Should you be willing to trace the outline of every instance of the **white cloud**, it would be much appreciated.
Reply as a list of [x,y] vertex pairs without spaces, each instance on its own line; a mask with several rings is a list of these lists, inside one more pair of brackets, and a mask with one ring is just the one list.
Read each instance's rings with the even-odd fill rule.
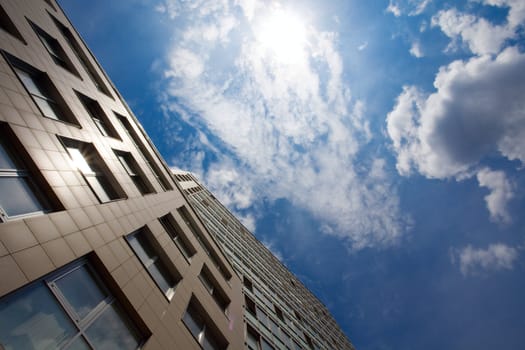
[[456,252],[452,256],[454,262],[456,258],[456,254],[459,261],[460,270],[463,275],[478,274],[484,271],[494,271],[506,269],[509,270],[513,268],[513,265],[518,256],[518,251],[514,248],[500,243],[488,245],[487,249],[476,249],[469,245],[461,250]]
[[509,9],[506,23],[499,25],[494,25],[486,19],[469,14],[463,13],[454,8],[441,11],[432,18],[432,26],[438,26],[452,41],[447,49],[455,49],[460,40],[466,44],[472,53],[480,55],[487,54],[497,54],[505,45],[506,41],[516,37],[516,33],[525,21],[525,2],[521,0],[476,0],[486,5],[501,7],[505,7]]
[[417,58],[421,58],[424,57],[424,54],[421,48],[421,47],[420,43],[416,41],[417,42],[413,42],[409,52],[410,52],[411,55]]
[[449,37],[453,39],[453,44],[449,48],[453,47],[457,40],[461,39],[465,43],[473,54],[493,54],[498,53],[503,46],[506,40],[514,36],[514,29],[507,25],[494,25],[485,19],[470,15],[461,13],[454,9],[450,9],[441,11],[432,18],[432,26],[439,26],[442,31]]
[[386,10],[386,11],[391,13],[396,17],[400,17],[401,15],[401,10],[398,4],[395,3],[391,0],[390,0],[389,4]]
[[390,0],[388,7],[387,6],[386,11],[392,13],[395,17],[399,17],[404,14],[408,14],[408,16],[415,16],[419,15],[425,11],[428,6],[433,0]]
[[490,193],[485,198],[490,215],[493,221],[507,223],[511,221],[507,208],[508,201],[514,197],[513,187],[506,177],[505,173],[501,171],[495,171],[485,168],[477,172],[477,178],[480,187],[485,187],[489,189]]
[[414,16],[419,15],[424,12],[427,7],[432,1],[433,0],[422,0],[418,2],[415,9],[409,13],[409,15]]
[[[175,111],[194,127],[212,136],[226,151],[210,164],[197,166],[202,172],[201,179],[230,207],[244,209],[257,202],[285,198],[295,205],[308,210],[332,230],[325,231],[343,238],[355,248],[395,244],[406,228],[395,189],[386,175],[385,162],[380,159],[357,159],[359,152],[371,139],[364,103],[351,99],[350,89],[343,82],[343,65],[337,42],[337,33],[319,31],[308,23],[296,23],[290,33],[274,37],[275,43],[267,39],[276,30],[261,34],[269,17],[278,26],[293,22],[302,15],[289,13],[285,6],[259,1],[241,1],[237,7],[211,5],[202,0],[199,6],[189,3],[182,11],[190,12],[190,20],[178,35],[169,53],[165,79],[164,100],[168,118]],[[228,26],[223,35],[206,35],[207,40],[201,40],[194,33],[232,17],[234,26]],[[279,21],[274,11],[282,11],[291,21]]]
[[505,7],[509,8],[509,13],[507,18],[509,25],[513,28],[515,28],[524,22],[525,18],[525,2],[521,0],[477,0],[486,5],[501,7]]
[[397,167],[400,174],[407,175],[416,170],[427,177],[439,178],[471,176],[484,158],[495,151],[508,159],[525,162],[525,72],[525,55],[512,46],[493,58],[488,56],[474,57],[466,61],[456,61],[441,68],[433,83],[437,91],[431,94],[426,94],[416,87],[405,87],[394,108],[387,116],[387,129],[397,156]]

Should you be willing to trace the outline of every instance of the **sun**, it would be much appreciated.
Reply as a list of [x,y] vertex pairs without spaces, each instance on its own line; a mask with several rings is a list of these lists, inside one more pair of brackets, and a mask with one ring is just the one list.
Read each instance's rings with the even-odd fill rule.
[[307,42],[307,33],[306,26],[298,15],[288,10],[279,7],[272,9],[268,15],[262,17],[259,23],[256,27],[255,37],[258,42],[264,50],[271,54],[273,58],[282,63],[291,64],[299,62],[305,55],[305,50]]

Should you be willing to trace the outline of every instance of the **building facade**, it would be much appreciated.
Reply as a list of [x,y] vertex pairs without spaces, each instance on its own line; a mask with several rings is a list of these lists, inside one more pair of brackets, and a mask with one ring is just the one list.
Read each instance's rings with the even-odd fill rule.
[[322,304],[192,177],[179,183],[129,108],[55,0],[0,0],[0,349],[297,349],[352,349],[351,345]]
[[54,0],[0,0],[0,349],[241,349],[244,345],[243,305],[240,280],[230,264],[191,208],[166,165],[134,116],[69,21]]
[[266,349],[355,349],[323,304],[230,212],[190,173],[176,170],[175,177],[186,194],[190,203],[201,218],[204,224],[219,243],[224,253],[230,260],[235,270],[242,277],[245,307],[244,318],[246,325],[246,347],[253,350]]

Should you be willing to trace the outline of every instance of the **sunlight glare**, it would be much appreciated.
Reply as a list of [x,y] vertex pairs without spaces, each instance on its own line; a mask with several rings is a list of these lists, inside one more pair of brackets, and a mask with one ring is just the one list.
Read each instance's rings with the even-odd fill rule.
[[256,36],[258,41],[263,48],[271,53],[276,60],[282,63],[296,63],[302,59],[305,55],[305,48],[307,40],[307,32],[304,24],[299,17],[292,13],[281,8],[276,8],[269,15],[263,18],[262,22],[257,31]]

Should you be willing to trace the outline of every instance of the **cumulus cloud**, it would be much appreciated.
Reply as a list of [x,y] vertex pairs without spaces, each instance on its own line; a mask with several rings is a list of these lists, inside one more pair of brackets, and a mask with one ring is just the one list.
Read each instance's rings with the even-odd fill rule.
[[442,10],[432,18],[432,26],[438,26],[446,35],[454,40],[448,49],[453,49],[457,41],[460,39],[466,44],[472,53],[477,54],[493,54],[498,53],[507,39],[511,38],[514,34],[514,29],[507,25],[494,25],[482,18],[467,14],[460,13],[456,9]]
[[[407,222],[401,213],[395,188],[388,178],[384,159],[358,155],[372,137],[365,113],[366,105],[352,98],[349,87],[343,83],[343,61],[338,49],[337,33],[318,30],[308,23],[301,22],[302,17],[283,6],[262,1],[240,1],[237,5],[203,0],[197,3],[186,2],[177,10],[191,20],[178,32],[168,55],[163,99],[167,118],[175,118],[179,115],[188,123],[209,136],[221,149],[221,155],[198,167],[203,172],[200,176],[213,192],[218,192],[227,205],[242,210],[259,201],[283,198],[312,213],[331,229],[325,231],[340,237],[356,249],[368,246],[394,244],[405,230]],[[198,33],[211,26],[223,28],[205,35],[206,41]],[[220,25],[226,17],[231,25]]]
[[518,256],[518,251],[514,248],[501,243],[488,245],[487,249],[476,249],[469,245],[463,249],[453,252],[452,258],[454,263],[456,259],[458,259],[460,270],[463,275],[478,274],[484,271],[494,271],[506,269],[509,270],[513,268],[513,265]]
[[441,11],[432,18],[432,26],[439,27],[452,41],[447,49],[455,49],[460,40],[466,44],[472,53],[480,55],[487,54],[497,54],[504,46],[506,41],[516,37],[518,29],[525,22],[525,3],[520,0],[478,0],[481,4],[500,7],[505,7],[509,9],[506,24],[495,25],[483,18],[460,12],[454,8]]
[[525,74],[525,55],[512,46],[493,58],[489,56],[474,57],[466,61],[455,61],[441,68],[434,81],[436,92],[428,95],[415,86],[406,86],[398,98],[395,107],[387,116],[387,129],[397,156],[397,170],[404,175],[408,175],[414,170],[428,177],[437,178],[472,176],[484,157],[495,151],[510,160],[518,160],[523,164],[525,160]]
[[506,177],[505,173],[501,171],[493,171],[487,168],[484,168],[477,173],[477,179],[480,187],[485,187],[489,189],[490,193],[485,198],[486,203],[492,220],[498,222],[502,222],[507,223],[511,221],[507,208],[508,201],[514,196],[513,187]]

